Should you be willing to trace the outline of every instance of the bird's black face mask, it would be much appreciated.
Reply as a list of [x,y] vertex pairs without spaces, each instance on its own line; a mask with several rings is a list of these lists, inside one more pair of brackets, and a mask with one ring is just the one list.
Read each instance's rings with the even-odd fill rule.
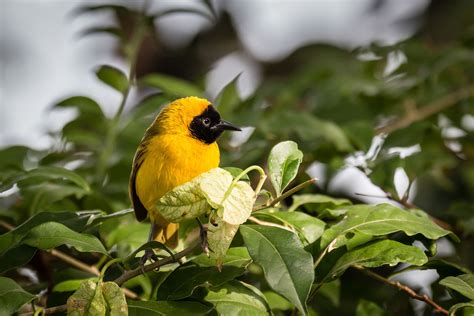
[[237,131],[241,131],[241,129],[234,125],[228,122],[221,119],[220,115],[212,105],[210,105],[198,116],[194,117],[189,127],[191,133],[194,137],[207,144],[210,144],[216,141],[219,136],[226,130]]

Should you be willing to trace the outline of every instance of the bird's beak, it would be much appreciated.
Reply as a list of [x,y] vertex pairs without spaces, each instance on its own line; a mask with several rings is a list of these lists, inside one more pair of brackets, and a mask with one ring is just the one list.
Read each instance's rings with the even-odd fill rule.
[[219,123],[211,127],[212,130],[226,130],[237,131],[241,131],[241,129],[231,123],[224,120],[221,120]]

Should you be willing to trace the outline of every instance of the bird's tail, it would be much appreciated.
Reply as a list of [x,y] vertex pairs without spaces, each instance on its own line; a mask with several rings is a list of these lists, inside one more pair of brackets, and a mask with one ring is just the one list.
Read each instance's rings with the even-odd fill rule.
[[157,224],[156,233],[154,240],[155,240],[162,243],[171,248],[175,248],[178,244],[178,236],[179,224],[175,223],[170,223],[166,222],[168,223],[161,223]]

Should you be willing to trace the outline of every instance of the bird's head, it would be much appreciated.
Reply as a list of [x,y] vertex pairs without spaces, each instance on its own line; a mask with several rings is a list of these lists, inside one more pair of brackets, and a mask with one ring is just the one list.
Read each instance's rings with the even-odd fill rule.
[[182,134],[192,137],[207,144],[215,142],[220,135],[226,130],[235,131],[241,131],[240,128],[222,119],[217,111],[208,100],[195,97],[187,97],[176,100],[163,109],[156,120],[154,125],[158,125],[162,131],[166,131],[167,133]]

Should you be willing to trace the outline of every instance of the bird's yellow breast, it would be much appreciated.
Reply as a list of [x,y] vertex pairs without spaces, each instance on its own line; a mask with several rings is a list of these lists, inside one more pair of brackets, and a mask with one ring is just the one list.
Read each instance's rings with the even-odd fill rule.
[[177,186],[189,181],[202,173],[214,168],[218,167],[220,158],[219,149],[217,143],[207,144],[188,136],[168,134],[160,134],[153,137],[148,144],[143,162],[138,171],[136,179],[136,188],[138,196],[143,204],[149,212],[152,220],[157,217],[156,213],[155,204],[164,194]]

